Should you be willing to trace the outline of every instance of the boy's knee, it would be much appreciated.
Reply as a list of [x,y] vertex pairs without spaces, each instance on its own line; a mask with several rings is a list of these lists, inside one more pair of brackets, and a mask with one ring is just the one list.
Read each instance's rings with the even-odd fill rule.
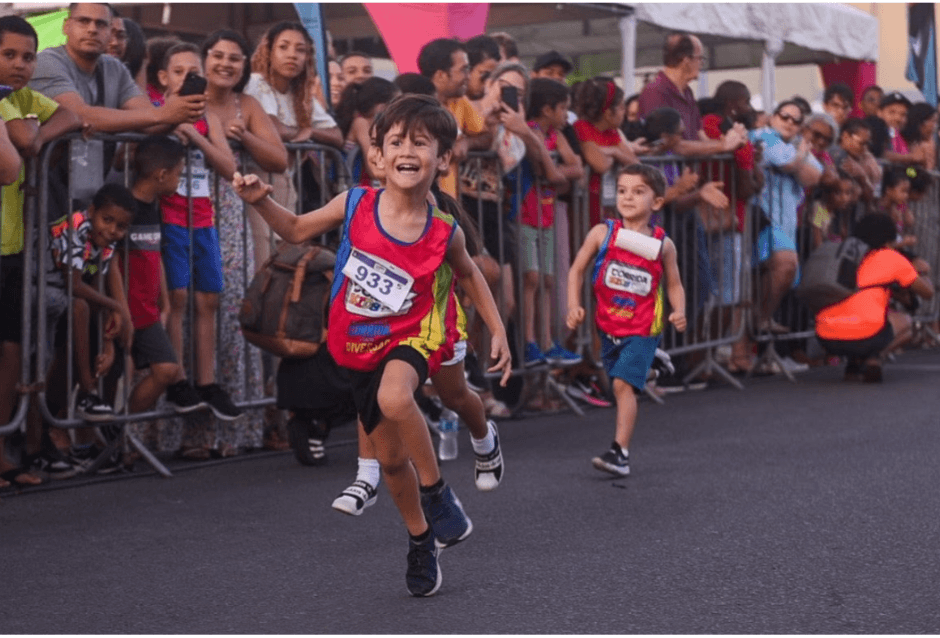
[[524,274],[524,285],[528,288],[533,289],[537,287],[539,283],[539,271],[526,271]]
[[163,363],[153,364],[151,367],[151,375],[156,383],[164,387],[167,387],[175,383],[179,375],[181,369],[178,363]]
[[170,306],[173,311],[182,311],[186,309],[188,298],[188,291],[185,289],[178,289],[174,290],[170,290],[169,293]]
[[216,293],[196,293],[196,303],[197,311],[204,313],[213,313],[218,310],[220,303],[220,296]]
[[383,416],[393,421],[397,422],[406,418],[414,401],[412,394],[406,389],[401,388],[397,384],[393,385],[383,385],[378,391],[376,399]]

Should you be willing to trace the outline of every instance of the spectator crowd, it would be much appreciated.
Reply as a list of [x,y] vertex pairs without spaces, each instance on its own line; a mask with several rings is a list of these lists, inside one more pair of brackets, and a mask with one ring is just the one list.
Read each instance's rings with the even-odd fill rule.
[[[253,47],[233,30],[218,30],[197,46],[174,37],[144,38],[141,28],[105,4],[77,3],[69,7],[64,45],[37,52],[37,34],[22,17],[0,16],[0,84],[11,88],[0,102],[0,181],[2,189],[0,288],[0,425],[12,421],[19,408],[23,360],[34,360],[34,377],[44,380],[44,406],[33,389],[24,433],[0,436],[0,488],[32,485],[89,471],[118,471],[136,460],[111,443],[122,429],[110,425],[118,413],[160,413],[133,425],[147,445],[195,461],[263,448],[286,449],[290,427],[301,427],[322,450],[322,416],[302,401],[303,388],[277,388],[277,360],[244,342],[237,318],[246,287],[281,241],[230,185],[235,172],[264,174],[278,203],[297,213],[317,206],[351,185],[374,185],[383,178],[373,147],[374,124],[391,101],[407,92],[433,96],[454,116],[459,132],[448,168],[434,188],[458,201],[469,250],[496,298],[521,373],[507,390],[489,386],[480,320],[470,313],[467,372],[490,417],[507,417],[517,407],[548,410],[561,404],[538,380],[549,374],[571,401],[609,407],[611,396],[590,329],[572,333],[563,327],[567,272],[588,227],[615,216],[616,169],[640,162],[661,168],[666,180],[665,205],[652,218],[674,242],[685,291],[688,329],[667,334],[662,348],[678,350],[673,371],[647,385],[653,395],[702,387],[702,377],[687,378],[708,352],[731,374],[757,374],[846,361],[845,379],[880,382],[882,361],[914,338],[917,298],[931,298],[937,238],[921,236],[925,215],[936,217],[937,109],[871,85],[858,97],[843,83],[827,86],[819,113],[800,95],[755,113],[745,84],[727,80],[709,97],[696,99],[690,87],[707,59],[696,36],[672,33],[664,39],[662,71],[636,95],[628,95],[608,76],[568,82],[575,66],[563,55],[551,50],[526,68],[511,37],[503,33],[431,41],[420,50],[417,73],[403,73],[392,81],[377,77],[369,54],[329,55],[328,78],[316,75],[314,42],[299,23],[272,26]],[[860,236],[881,256],[858,271],[864,297],[811,318],[801,313],[794,294],[807,258],[818,246]],[[25,182],[28,164],[48,161],[47,207],[38,226]],[[33,300],[32,344],[23,341],[23,298]],[[66,429],[48,425],[72,412],[88,426]],[[31,223],[35,226],[35,267],[24,262]],[[290,416],[252,405],[274,395]],[[72,140],[70,153],[41,151],[65,135]],[[784,356],[771,366],[761,355],[768,346]],[[819,339],[787,339],[817,325]],[[44,311],[45,333],[37,335],[36,307]],[[923,343],[939,328],[928,324]],[[116,143],[113,134],[138,134]]]

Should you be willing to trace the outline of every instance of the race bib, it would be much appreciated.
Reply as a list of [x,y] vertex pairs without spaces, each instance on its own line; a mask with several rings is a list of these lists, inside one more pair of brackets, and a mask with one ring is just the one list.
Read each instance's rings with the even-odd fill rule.
[[604,280],[607,287],[614,290],[631,293],[640,296],[648,296],[652,291],[653,276],[644,269],[618,262],[609,262],[604,274]]
[[380,258],[352,247],[350,254],[342,271],[350,280],[350,291],[354,290],[352,283],[368,296],[379,302],[394,314],[400,312],[408,297],[414,282],[414,278],[402,269]]
[[613,171],[609,171],[603,174],[601,184],[601,205],[605,207],[611,207],[616,205],[616,180]]
[[191,193],[192,197],[206,198],[210,197],[209,170],[206,165],[205,156],[201,151],[192,151],[189,155],[189,164],[188,168],[190,177],[188,185],[187,182],[187,168],[184,168],[179,184],[177,192],[180,196],[187,197]]

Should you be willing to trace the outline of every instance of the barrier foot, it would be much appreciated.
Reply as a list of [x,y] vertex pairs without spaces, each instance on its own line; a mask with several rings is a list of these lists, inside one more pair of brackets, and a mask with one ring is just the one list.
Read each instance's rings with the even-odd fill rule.
[[127,439],[134,448],[151,467],[165,478],[172,478],[172,474],[150,451],[135,435],[125,432]]
[[665,403],[664,399],[651,387],[650,382],[646,382],[648,383],[644,387],[644,393],[651,399],[656,403],[660,405],[664,405]]
[[712,350],[707,350],[705,359],[688,374],[683,380],[687,385],[691,380],[704,374],[709,374],[716,373],[729,384],[740,390],[744,391],[744,386],[722,366],[715,361],[712,354]]
[[759,369],[764,364],[773,362],[777,364],[777,366],[791,383],[797,383],[796,379],[792,372],[786,368],[780,355],[776,352],[773,341],[770,341],[767,346],[764,352],[755,364],[754,369],[755,370]]
[[545,387],[559,396],[569,407],[573,411],[579,416],[585,416],[584,412],[564,390],[562,386],[550,375],[546,375]]

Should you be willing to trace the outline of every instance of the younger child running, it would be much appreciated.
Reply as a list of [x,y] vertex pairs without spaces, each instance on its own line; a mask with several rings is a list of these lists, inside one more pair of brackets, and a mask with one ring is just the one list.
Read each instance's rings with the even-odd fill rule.
[[338,364],[349,368],[358,416],[374,447],[387,484],[410,535],[406,583],[413,596],[431,596],[441,585],[436,538],[445,546],[464,539],[471,528],[452,489],[437,474],[437,484],[420,486],[411,460],[429,467],[436,462],[427,426],[412,394],[453,352],[447,345],[447,307],[455,273],[493,334],[491,353],[496,362],[491,371],[503,371],[503,384],[509,378],[511,360],[503,325],[493,302],[484,292],[486,283],[466,251],[464,233],[452,219],[427,203],[428,192],[439,171],[447,169],[457,132],[454,119],[433,97],[406,94],[390,103],[375,135],[386,177],[386,190],[356,189],[335,198],[324,207],[297,217],[267,197],[272,188],[253,175],[235,175],[233,187],[284,240],[296,244],[343,225],[344,229],[336,265],[329,320],[328,348]]
[[[608,451],[592,460],[594,467],[618,476],[629,476],[629,446],[637,417],[637,402],[633,389],[643,389],[661,337],[664,311],[662,278],[672,311],[667,318],[680,333],[686,328],[685,297],[678,270],[676,247],[661,227],[650,226],[651,215],[663,206],[666,184],[662,171],[639,163],[622,168],[617,177],[616,205],[621,221],[610,220],[592,227],[569,272],[567,326],[573,330],[585,319],[585,310],[581,304],[584,273],[593,259],[592,280],[596,303],[596,322],[601,335],[603,361],[608,374],[612,379],[617,408],[615,438]],[[648,243],[650,238],[661,243],[654,257],[648,258],[617,244],[617,236],[622,229],[643,235],[624,242],[632,248]]]

